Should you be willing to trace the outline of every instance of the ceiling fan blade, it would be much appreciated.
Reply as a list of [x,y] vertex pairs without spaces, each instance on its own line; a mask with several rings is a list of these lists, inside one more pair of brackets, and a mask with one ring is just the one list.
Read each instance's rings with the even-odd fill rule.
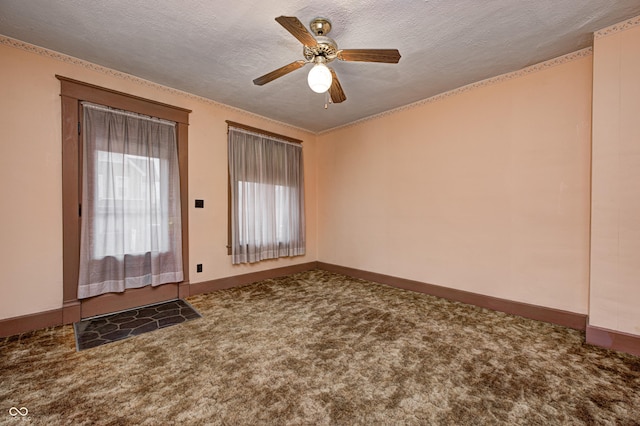
[[329,89],[330,96],[333,103],[340,103],[346,100],[346,96],[344,92],[336,74],[334,70],[330,68],[332,76],[332,83]]
[[260,86],[265,84],[298,69],[302,67],[307,63],[303,60],[299,60],[284,66],[253,80],[253,83]]
[[398,63],[401,57],[400,52],[396,49],[345,49],[338,51],[337,55],[338,59],[345,61],[358,61],[371,62],[394,63]]
[[281,16],[274,19],[279,23],[303,44],[310,47],[314,47],[317,46],[317,41],[313,36],[305,27],[299,20],[298,18],[294,17]]

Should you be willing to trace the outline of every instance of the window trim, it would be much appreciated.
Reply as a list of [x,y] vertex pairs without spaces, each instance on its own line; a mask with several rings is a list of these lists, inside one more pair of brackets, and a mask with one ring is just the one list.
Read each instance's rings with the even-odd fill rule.
[[302,140],[293,138],[288,136],[282,135],[264,130],[246,125],[228,120],[226,120],[227,125],[227,134],[229,127],[233,127],[264,135],[266,136],[284,140],[289,142],[301,144],[304,142]]
[[63,323],[68,324],[78,321],[82,318],[81,303],[77,296],[80,247],[80,216],[82,171],[79,167],[81,133],[81,101],[87,101],[175,122],[180,176],[182,228],[182,247],[184,280],[178,284],[179,297],[188,296],[189,272],[188,193],[188,127],[190,110],[83,82],[59,75],[54,75],[60,82],[62,129],[62,176],[63,256]]

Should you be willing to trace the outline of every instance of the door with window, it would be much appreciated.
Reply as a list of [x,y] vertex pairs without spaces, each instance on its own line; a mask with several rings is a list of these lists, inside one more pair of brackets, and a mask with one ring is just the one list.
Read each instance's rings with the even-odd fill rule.
[[[74,179],[65,179],[73,168],[73,150],[63,141],[63,213],[65,217],[64,271],[65,323],[88,317],[178,298],[187,284],[186,233],[186,177],[186,145],[186,134],[183,119],[189,112],[178,114],[181,121],[171,120],[176,114],[167,114],[154,102],[111,91],[104,95],[104,89],[59,77],[62,83],[63,109],[63,139],[69,137],[65,121],[70,120],[75,111],[78,122],[75,156],[75,181],[78,206],[76,225],[70,218]],[[72,99],[65,99],[65,85],[74,88]],[[70,287],[75,280],[75,288]]]

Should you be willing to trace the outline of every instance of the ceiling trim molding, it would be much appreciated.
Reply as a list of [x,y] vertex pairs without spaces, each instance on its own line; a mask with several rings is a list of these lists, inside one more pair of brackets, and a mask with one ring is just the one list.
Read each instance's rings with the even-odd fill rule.
[[59,61],[80,67],[103,74],[121,79],[168,93],[188,98],[225,109],[251,117],[259,119],[295,130],[311,134],[318,134],[312,131],[266,117],[207,98],[157,83],[129,74],[86,61],[81,59],[35,45],[0,34],[0,44]]
[[624,21],[599,30],[594,33],[594,38],[597,39],[615,34],[635,27],[640,25],[640,15]]
[[356,125],[369,121],[432,103],[473,90],[479,88],[488,86],[528,75],[576,60],[591,56],[593,52],[593,47],[589,47],[536,64],[527,67],[519,70],[503,74],[453,89],[416,102],[393,109],[357,120],[334,128],[316,133],[322,135]]

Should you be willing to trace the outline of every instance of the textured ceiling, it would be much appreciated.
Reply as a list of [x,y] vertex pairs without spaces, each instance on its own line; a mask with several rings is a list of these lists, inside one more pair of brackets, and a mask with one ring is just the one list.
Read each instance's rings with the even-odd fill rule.
[[[81,0],[0,0],[0,34],[63,53],[315,132],[326,130],[423,99],[454,88],[518,69],[590,46],[594,31],[640,14],[640,0],[330,0],[326,1],[272,0],[267,1],[165,0],[132,1],[128,0],[91,1]],[[255,86],[251,80],[302,57],[302,45],[273,19],[279,15],[296,16],[306,25],[316,16],[329,18],[333,25],[330,35],[341,48],[398,48],[402,56],[399,64],[388,64],[336,61],[332,63],[348,99],[324,109],[325,95],[312,92],[307,86],[306,78],[310,65],[262,86]]]

